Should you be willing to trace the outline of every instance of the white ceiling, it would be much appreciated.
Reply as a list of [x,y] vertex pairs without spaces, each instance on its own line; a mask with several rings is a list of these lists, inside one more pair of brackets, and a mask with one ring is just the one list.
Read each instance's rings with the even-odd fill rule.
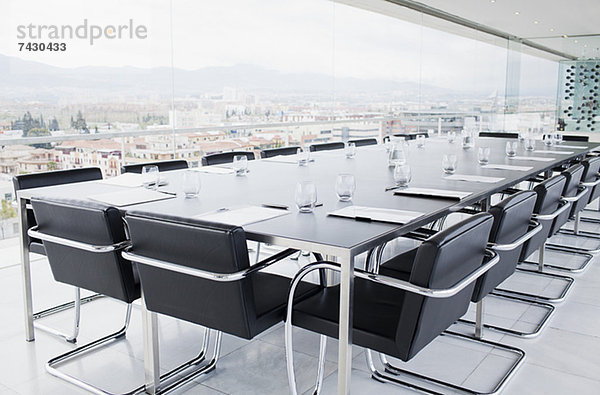
[[[427,6],[501,32],[523,39],[578,58],[600,58],[600,0],[427,0],[421,0],[413,3]],[[382,13],[412,22],[462,35],[473,36],[467,28],[429,16],[386,0],[333,0]],[[561,57],[524,48],[525,51],[556,60]],[[494,41],[489,35],[479,35],[479,40]]]

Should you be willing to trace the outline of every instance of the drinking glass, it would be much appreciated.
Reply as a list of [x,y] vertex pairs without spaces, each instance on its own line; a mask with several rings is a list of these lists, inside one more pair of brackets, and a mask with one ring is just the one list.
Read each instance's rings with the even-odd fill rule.
[[525,138],[524,143],[524,147],[526,151],[534,151],[535,147],[535,139],[531,137],[527,137],[529,138]]
[[247,172],[248,164],[248,160],[247,156],[243,155],[235,155],[233,158],[233,164],[232,166],[235,172],[236,176],[244,176]]
[[310,152],[308,148],[304,150],[298,147],[297,151],[298,165],[301,166],[307,166],[310,160]]
[[485,165],[489,163],[489,159],[491,150],[489,147],[479,147],[478,152],[478,161],[480,165]]
[[512,142],[510,141],[506,143],[506,154],[508,157],[512,157],[516,156],[517,150],[517,142]]
[[555,144],[561,144],[563,140],[563,134],[561,133],[556,133],[554,136],[554,140]]
[[465,149],[469,149],[473,147],[474,147],[474,136],[473,132],[464,130],[461,132],[462,142],[462,148]]
[[404,142],[396,141],[393,146],[389,152],[388,157],[388,166],[393,167],[399,164],[407,164],[407,153],[405,150]]
[[395,182],[397,186],[403,186],[401,187],[407,186],[410,182],[412,178],[410,166],[407,164],[399,164],[394,167],[393,177]]
[[443,171],[447,174],[452,174],[456,171],[457,159],[456,155],[452,154],[444,154],[442,160],[442,165]]
[[454,131],[449,131],[447,135],[447,137],[448,143],[453,144],[455,142],[456,136],[456,132]]
[[154,165],[146,165],[148,166],[143,166],[141,175],[142,183],[145,188],[154,189],[158,189],[159,179],[159,170],[158,166]]
[[346,158],[351,159],[355,157],[356,153],[356,147],[355,143],[351,142],[348,142],[345,146],[345,154]]
[[418,148],[422,148],[425,146],[426,136],[424,135],[417,135],[416,138],[416,145]]
[[339,174],[336,179],[335,190],[339,200],[345,202],[352,200],[356,187],[355,177],[351,174]]
[[316,187],[314,183],[310,181],[304,181],[297,184],[295,192],[295,199],[296,205],[299,211],[305,213],[309,213],[313,212],[316,204],[317,198],[317,192]]
[[544,135],[544,144],[547,146],[553,146],[554,144],[554,134],[550,133],[548,133]]
[[183,177],[183,191],[186,198],[196,198],[199,194],[201,186],[200,174],[196,171],[192,170],[185,170]]

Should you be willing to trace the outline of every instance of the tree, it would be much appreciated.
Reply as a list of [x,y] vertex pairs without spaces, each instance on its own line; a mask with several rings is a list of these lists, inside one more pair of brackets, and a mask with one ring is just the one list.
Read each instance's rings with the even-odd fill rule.
[[4,229],[6,221],[7,220],[16,217],[17,215],[16,209],[10,205],[8,201],[4,199],[3,198],[1,202],[0,215],[0,221],[1,225],[0,226],[2,237],[3,240],[5,237],[5,233]]
[[51,161],[47,163],[47,169],[51,171],[53,170],[57,170],[58,168],[58,164],[56,162],[52,161]]
[[55,116],[50,122],[48,126],[48,129],[51,131],[56,131],[60,129],[59,126],[58,122]]
[[[51,136],[51,133],[46,129],[38,128],[34,128],[27,131],[29,132],[24,132],[24,136],[22,137],[34,137]],[[48,149],[52,148],[51,144],[49,143],[35,143],[37,144],[32,144],[30,145],[36,148],[43,148]]]
[[88,129],[86,121],[83,117],[81,110],[78,111],[75,121],[72,116],[71,119],[71,127],[77,130],[83,131],[85,133],[89,133],[89,129]]

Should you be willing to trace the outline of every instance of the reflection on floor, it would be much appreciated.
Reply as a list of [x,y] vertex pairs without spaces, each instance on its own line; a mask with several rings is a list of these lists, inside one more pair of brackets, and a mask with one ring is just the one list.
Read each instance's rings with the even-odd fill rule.
[[[600,264],[596,257],[585,272],[574,275],[576,282],[566,301],[558,305],[556,313],[543,333],[535,339],[520,339],[488,331],[485,338],[523,348],[527,354],[526,362],[505,389],[504,394],[600,394]],[[2,323],[0,329],[0,394],[63,394],[84,392],[45,373],[44,366],[46,360],[75,347],[37,330],[35,342],[24,342],[20,275],[16,241],[5,241],[0,246],[0,279]],[[216,370],[179,389],[176,393],[207,394],[288,394],[285,364],[283,327],[279,324],[251,342],[225,335],[220,360]],[[449,338],[440,338],[428,346],[408,365],[413,369],[483,391],[491,388],[512,359],[500,351]],[[62,369],[111,391],[123,392],[143,383],[143,357],[140,309],[135,306],[127,338],[75,362],[65,365]],[[201,346],[203,328],[160,316],[161,367],[166,370],[194,356]],[[122,304],[104,298],[83,306],[79,345],[118,329],[126,310]],[[318,336],[303,330],[296,330],[294,339],[298,385],[302,392],[309,393],[315,378],[318,349]],[[536,308],[491,299],[486,306],[486,321],[528,331],[540,316]],[[54,282],[44,258],[40,257],[33,262],[34,301],[37,309],[68,300],[72,295],[71,288]],[[352,393],[400,394],[413,392],[392,385],[379,383],[370,378],[362,349],[354,347]],[[323,394],[336,394],[337,375],[336,370],[337,342],[329,341]],[[553,282],[516,274],[511,280],[509,286],[552,294],[556,286]],[[45,324],[69,330],[72,314],[65,312],[45,319]],[[549,251],[547,258],[549,262],[577,265],[579,257]],[[300,257],[300,261],[288,261],[277,269],[290,274],[308,262],[308,257]],[[399,241],[390,249],[390,253],[412,246],[413,241]],[[453,329],[463,332],[473,331],[470,327],[455,325]],[[585,224],[586,229],[600,231],[600,225]],[[471,319],[475,312],[471,309],[468,314]]]

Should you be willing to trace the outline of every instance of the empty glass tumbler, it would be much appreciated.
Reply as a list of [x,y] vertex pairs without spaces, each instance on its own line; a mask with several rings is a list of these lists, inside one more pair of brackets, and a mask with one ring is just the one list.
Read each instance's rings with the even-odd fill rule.
[[464,129],[461,133],[462,144],[462,148],[465,149],[469,149],[474,147],[475,143],[474,133],[470,131],[466,131]]
[[248,158],[244,155],[235,155],[233,158],[233,164],[232,166],[234,171],[237,176],[242,176],[246,175],[248,168]]
[[355,177],[351,174],[339,174],[336,179],[335,186],[335,190],[339,200],[345,202],[352,200],[356,187]]
[[186,170],[183,175],[183,191],[186,198],[196,198],[199,194],[201,186],[200,174],[196,171],[192,170]]
[[351,142],[347,142],[345,146],[345,154],[346,158],[351,159],[355,157],[356,153],[356,147],[355,143]]
[[295,199],[296,205],[299,211],[305,213],[309,213],[313,212],[316,204],[317,198],[317,192],[316,187],[314,183],[310,181],[306,181],[297,183],[295,193]]
[[142,167],[141,180],[142,178],[142,185],[146,188],[153,189],[157,189],[159,182],[159,170],[158,166],[154,165],[148,165]]
[[399,164],[394,167],[393,177],[396,185],[402,187],[407,186],[410,182],[412,178],[410,165],[406,164]]
[[481,165],[485,165],[489,163],[489,161],[491,150],[489,147],[479,147],[478,152],[478,163]]
[[408,159],[407,156],[407,151],[405,145],[403,141],[394,142],[392,147],[388,154],[388,166],[393,167],[399,164],[406,164]]
[[307,166],[310,160],[310,153],[309,149],[304,149],[298,148],[297,152],[298,164],[300,166]]
[[531,137],[528,137],[524,139],[524,147],[526,151],[534,151],[535,147],[535,139]]
[[456,171],[457,163],[457,158],[455,154],[444,154],[442,160],[442,165],[443,171],[447,174],[452,174]]
[[551,133],[548,133],[544,135],[544,144],[547,146],[553,146],[555,142],[554,139],[555,139],[555,135]]
[[506,147],[505,151],[507,156],[509,157],[513,157],[516,156],[517,150],[517,142],[512,142],[510,141],[506,143]]
[[456,139],[456,132],[454,131],[449,131],[447,135],[447,139],[450,144],[454,143]]
[[417,135],[416,138],[416,146],[419,148],[424,148],[426,140],[426,136],[424,135]]

